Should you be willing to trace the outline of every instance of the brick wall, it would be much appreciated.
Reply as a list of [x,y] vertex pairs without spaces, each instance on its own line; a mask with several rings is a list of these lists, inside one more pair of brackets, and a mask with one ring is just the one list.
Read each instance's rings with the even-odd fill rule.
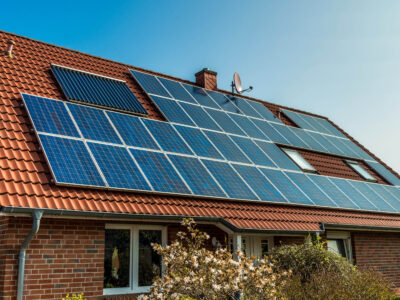
[[396,233],[364,232],[357,232],[352,234],[353,255],[355,260],[355,264],[361,267],[371,267],[375,268],[391,281],[396,287],[400,288],[400,234]]
[[276,246],[283,245],[298,244],[302,244],[305,242],[306,236],[275,236],[274,239],[274,245]]

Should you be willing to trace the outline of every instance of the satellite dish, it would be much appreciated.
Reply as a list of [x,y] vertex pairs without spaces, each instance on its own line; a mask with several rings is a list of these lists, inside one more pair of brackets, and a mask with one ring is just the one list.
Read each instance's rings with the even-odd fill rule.
[[247,89],[243,90],[243,89],[240,76],[239,75],[237,72],[235,72],[233,78],[232,85],[231,83],[232,89],[232,93],[234,93],[235,89],[238,94],[242,94],[243,92],[250,91],[254,88],[251,86]]

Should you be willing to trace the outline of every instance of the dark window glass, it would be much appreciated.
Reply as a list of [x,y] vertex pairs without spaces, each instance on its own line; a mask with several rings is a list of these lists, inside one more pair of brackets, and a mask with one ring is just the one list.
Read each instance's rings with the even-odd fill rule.
[[328,243],[328,250],[340,255],[343,257],[347,258],[347,256],[345,246],[345,241],[342,239],[329,239],[327,245]]
[[152,283],[155,277],[161,276],[161,258],[153,249],[151,245],[152,243],[156,243],[161,244],[161,240],[162,232],[159,230],[139,230],[139,275],[138,286],[150,286]]
[[116,288],[129,287],[129,277],[130,255],[130,229],[105,229],[105,250],[104,273],[104,288]]
[[263,258],[263,257],[268,255],[269,249],[268,244],[268,240],[261,240],[261,258]]

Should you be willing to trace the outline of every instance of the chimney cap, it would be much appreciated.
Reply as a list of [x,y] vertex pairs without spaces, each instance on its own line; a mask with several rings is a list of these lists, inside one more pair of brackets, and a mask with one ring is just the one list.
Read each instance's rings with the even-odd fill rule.
[[217,72],[213,71],[208,68],[203,68],[203,69],[196,73],[195,76],[196,76],[202,73],[206,73],[214,75],[217,75]]

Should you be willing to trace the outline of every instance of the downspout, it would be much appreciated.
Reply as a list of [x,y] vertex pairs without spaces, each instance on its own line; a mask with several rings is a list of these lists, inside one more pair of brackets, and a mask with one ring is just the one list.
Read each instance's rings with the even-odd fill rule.
[[26,255],[26,251],[31,241],[35,235],[38,231],[40,226],[40,221],[42,217],[43,213],[43,210],[33,210],[32,215],[33,221],[31,230],[21,245],[21,247],[19,253],[18,277],[17,288],[17,300],[23,300],[24,282],[25,260]]

